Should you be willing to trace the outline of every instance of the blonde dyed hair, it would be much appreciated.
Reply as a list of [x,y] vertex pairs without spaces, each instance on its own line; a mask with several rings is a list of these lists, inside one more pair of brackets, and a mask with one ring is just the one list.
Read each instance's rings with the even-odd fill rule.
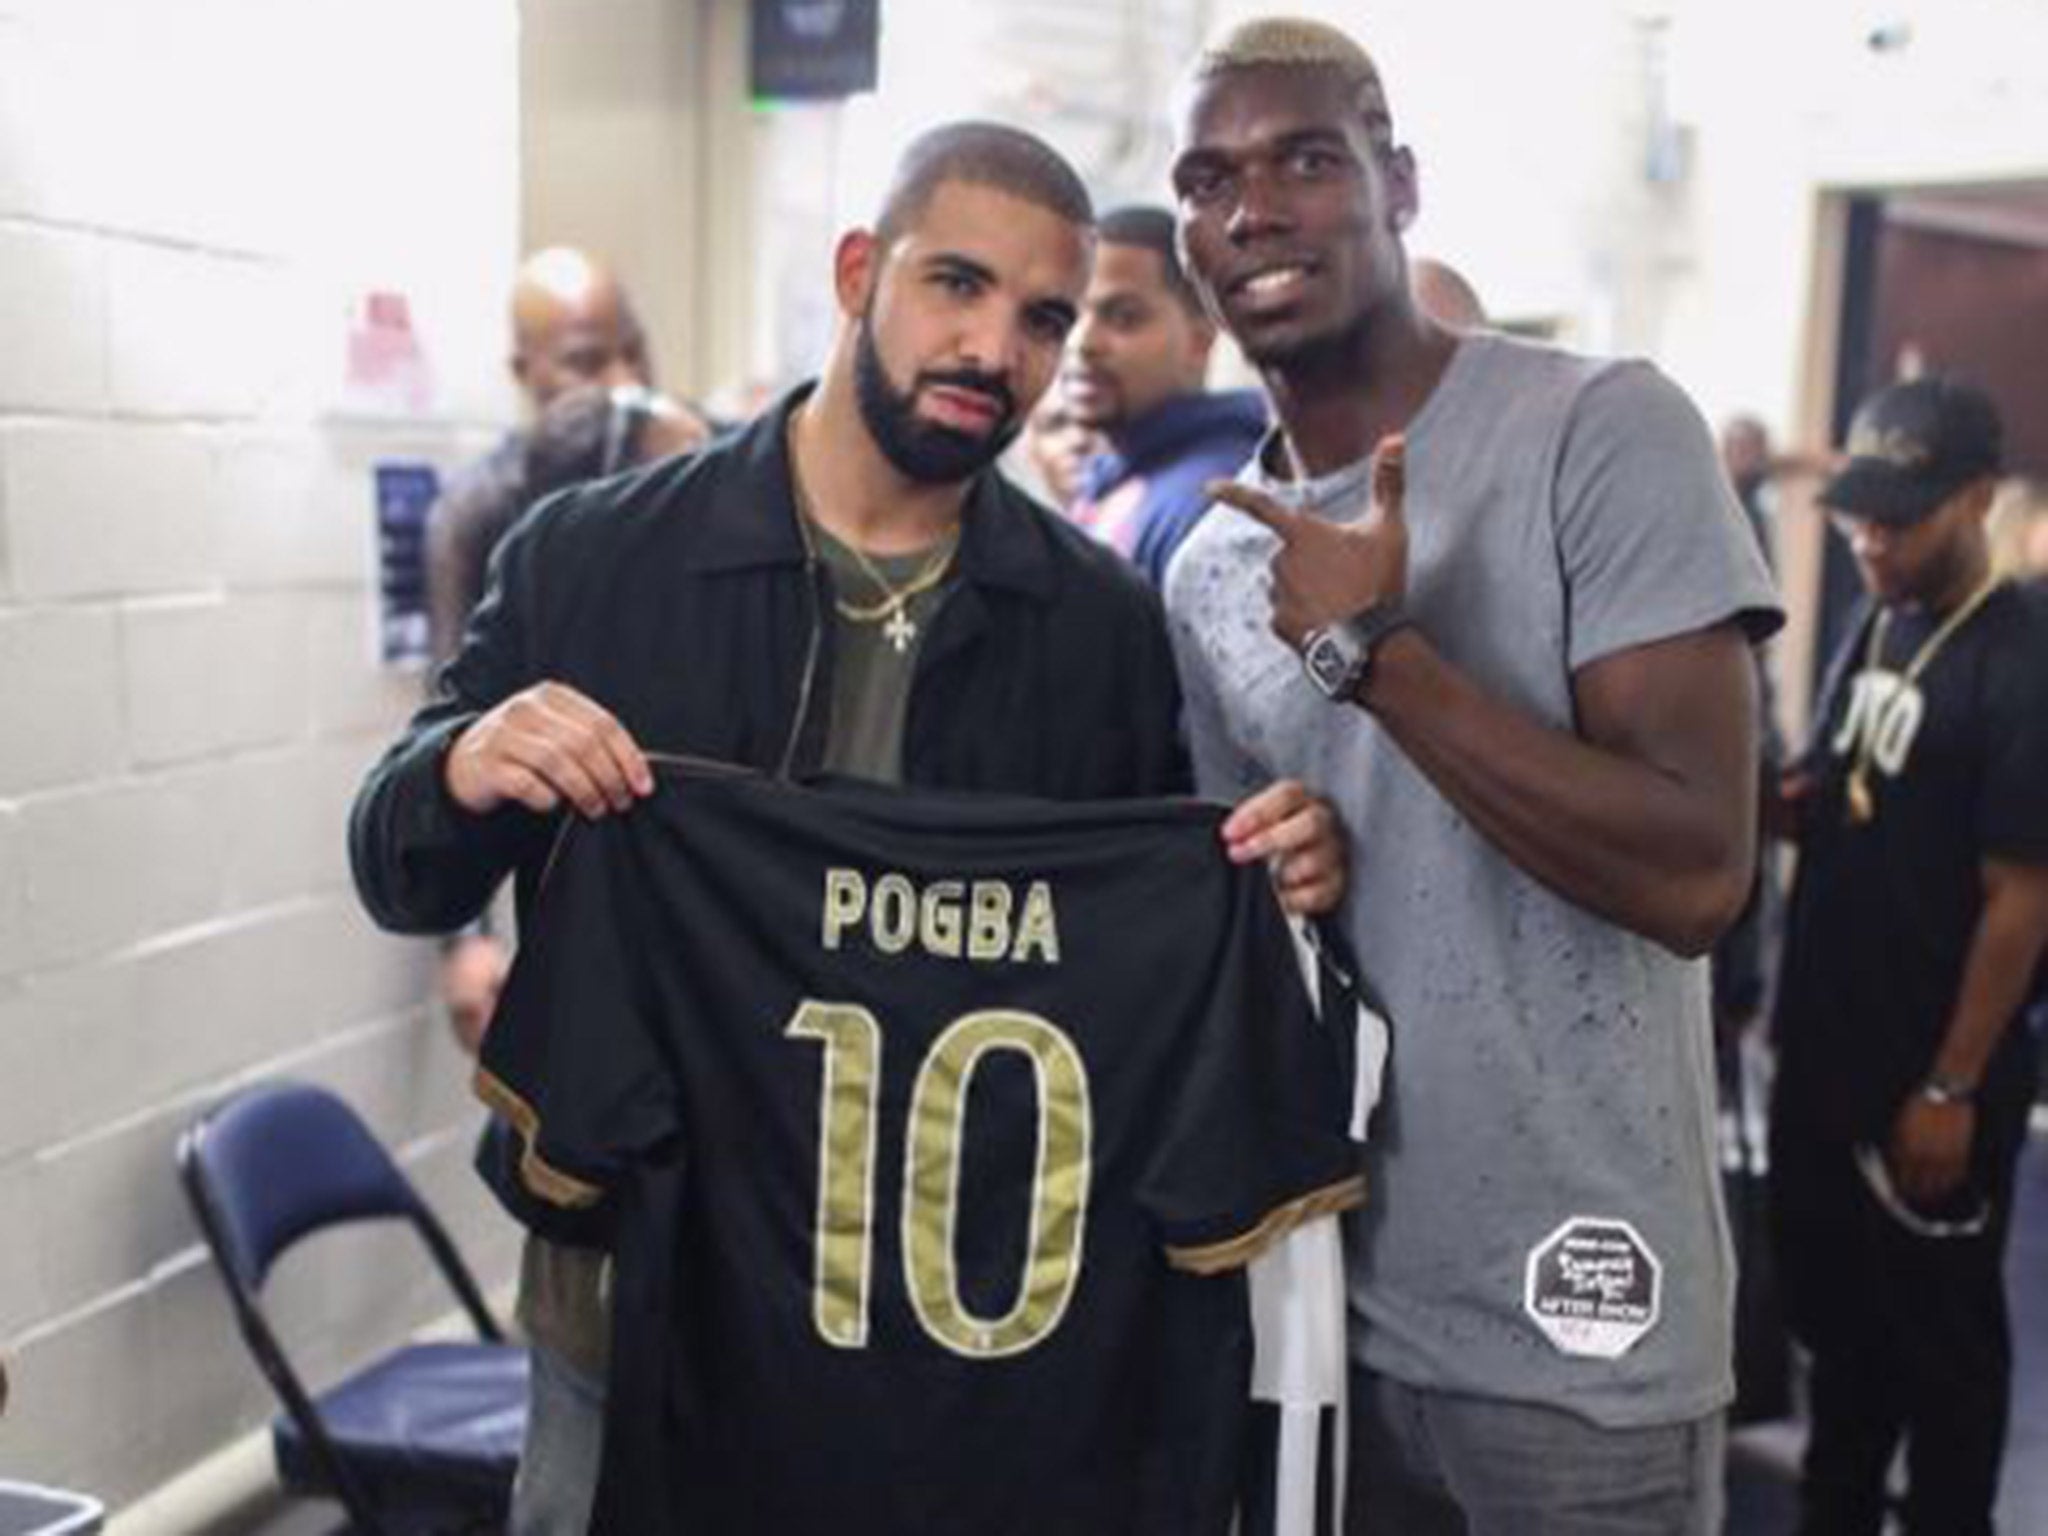
[[1190,72],[1190,83],[1199,84],[1234,72],[1253,69],[1314,70],[1332,75],[1354,93],[1376,141],[1392,139],[1392,116],[1379,70],[1369,53],[1341,28],[1315,20],[1297,17],[1263,17],[1240,23],[1219,36],[1199,53]]

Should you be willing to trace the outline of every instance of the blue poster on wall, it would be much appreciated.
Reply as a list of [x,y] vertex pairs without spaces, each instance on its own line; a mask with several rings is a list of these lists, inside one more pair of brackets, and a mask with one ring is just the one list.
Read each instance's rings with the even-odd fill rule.
[[423,668],[428,658],[427,563],[426,540],[427,513],[441,491],[438,472],[432,465],[414,462],[383,462],[374,467],[378,540],[378,656],[385,665]]

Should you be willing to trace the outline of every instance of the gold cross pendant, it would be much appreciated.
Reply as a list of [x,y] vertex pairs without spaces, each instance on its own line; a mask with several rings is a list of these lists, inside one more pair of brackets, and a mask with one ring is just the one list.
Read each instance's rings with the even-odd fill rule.
[[894,607],[889,619],[882,629],[884,635],[898,655],[906,654],[917,635],[917,625],[909,617],[903,604],[899,601]]

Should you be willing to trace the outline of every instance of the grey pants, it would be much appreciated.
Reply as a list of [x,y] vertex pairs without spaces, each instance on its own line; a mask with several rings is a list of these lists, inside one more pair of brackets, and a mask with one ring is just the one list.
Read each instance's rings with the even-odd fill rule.
[[1723,1519],[1724,1416],[1719,1413],[1676,1425],[1610,1430],[1556,1408],[1416,1390],[1369,1373],[1353,1371],[1347,1536],[1719,1536]]
[[513,1491],[509,1536],[587,1536],[600,1468],[603,1433],[604,1384],[580,1372],[548,1348],[532,1346],[531,1394],[526,1439]]

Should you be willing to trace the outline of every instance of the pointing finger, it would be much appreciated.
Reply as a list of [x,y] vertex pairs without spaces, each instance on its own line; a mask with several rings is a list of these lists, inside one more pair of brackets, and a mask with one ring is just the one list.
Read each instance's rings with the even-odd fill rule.
[[1377,509],[1385,516],[1398,518],[1402,515],[1405,492],[1405,434],[1395,433],[1382,437],[1375,451],[1372,475],[1372,499]]

